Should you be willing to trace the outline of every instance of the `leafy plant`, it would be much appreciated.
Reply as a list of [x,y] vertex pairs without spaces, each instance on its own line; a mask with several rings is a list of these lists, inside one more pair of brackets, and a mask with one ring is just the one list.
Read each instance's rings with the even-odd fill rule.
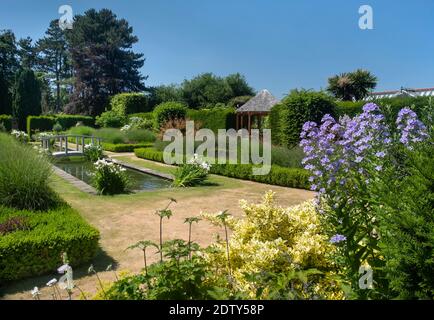
[[165,218],[169,219],[172,215],[172,211],[168,209],[171,204],[177,202],[176,199],[172,198],[170,198],[170,200],[166,207],[164,209],[155,211],[157,212],[154,213],[159,216],[160,220],[160,244],[159,248],[160,256],[160,262],[163,262],[163,219]]
[[94,185],[99,192],[104,195],[113,195],[127,192],[129,187],[129,181],[128,177],[125,172],[126,170],[119,165],[109,161],[102,159],[95,162],[95,170],[93,178]]
[[84,150],[83,154],[85,158],[89,161],[95,162],[103,158],[103,148],[99,145],[93,144],[89,144],[84,146]]
[[188,161],[188,162],[181,165],[177,169],[174,174],[175,178],[173,182],[173,186],[178,187],[188,187],[195,186],[202,183],[207,179],[209,171],[211,167],[208,163],[200,160],[196,154],[195,154],[193,158]]

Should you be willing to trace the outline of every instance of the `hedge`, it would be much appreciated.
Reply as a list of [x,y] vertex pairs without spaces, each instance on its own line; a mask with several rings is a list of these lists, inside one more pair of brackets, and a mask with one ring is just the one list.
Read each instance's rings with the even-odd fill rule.
[[78,122],[83,122],[81,123],[85,126],[94,127],[95,125],[95,120],[94,118],[90,116],[74,115],[57,115],[56,118],[56,122],[57,122],[61,125],[64,130],[68,130],[70,128],[75,126]]
[[40,275],[47,273],[56,273],[56,269],[63,264],[61,256],[63,252],[67,253],[71,266],[75,267],[92,259],[96,253],[98,248],[99,232],[88,224],[76,211],[66,205],[47,212],[18,211],[4,207],[0,207],[0,224],[14,217],[22,217],[26,219],[29,229],[11,232],[0,236],[0,281],[15,280],[26,277]]
[[153,112],[154,118],[154,129],[159,130],[167,121],[177,119],[185,119],[187,113],[187,109],[182,103],[174,102],[166,102],[159,105],[155,108]]
[[396,116],[401,109],[405,107],[411,107],[418,114],[423,107],[430,105],[431,102],[430,97],[396,97],[394,98],[390,98],[378,99],[371,101],[354,101],[356,102],[348,101],[340,101],[336,102],[336,116],[340,116],[347,115],[352,117],[356,115],[361,113],[364,105],[370,102],[376,103],[378,105],[382,107],[390,106],[393,115]]
[[234,108],[230,108],[224,107],[225,108],[216,107],[218,108],[195,110],[189,109],[186,116],[189,120],[193,120],[197,122],[201,123],[201,128],[205,128],[210,129],[216,133],[218,132],[218,129],[228,129],[235,128],[236,124],[236,117]]
[[152,120],[154,119],[154,115],[153,112],[142,112],[144,113],[139,113],[129,114],[128,117],[129,118],[137,117],[142,119],[145,120]]
[[52,116],[28,116],[27,119],[27,132],[30,137],[37,131],[42,132],[47,131],[51,131],[53,127],[56,122],[54,117]]
[[42,132],[47,131],[51,131],[55,123],[58,123],[62,126],[63,130],[67,130],[70,128],[75,126],[78,122],[82,122],[84,126],[89,126],[93,127],[95,124],[95,119],[89,116],[73,115],[54,115],[52,116],[29,116],[27,119],[27,133],[31,136],[37,131]]
[[153,144],[151,143],[130,144],[118,144],[106,143],[102,143],[102,146],[105,151],[116,152],[132,152],[135,150],[133,149],[142,148],[148,148],[153,146]]
[[144,112],[151,111],[151,107],[149,106],[147,97],[141,93],[123,93],[115,95],[111,98],[110,102],[110,106],[111,110],[119,114],[126,115],[140,112]]
[[[215,164],[211,166],[210,173],[244,180],[248,180],[273,185],[296,188],[307,189],[311,188],[308,180],[309,176],[309,172],[307,170],[295,168],[288,168],[272,165],[270,172],[266,175],[252,175],[253,164],[247,164],[243,165],[241,164]],[[134,152],[137,157],[158,162],[164,162],[163,156],[163,152],[150,148],[142,148],[140,149],[135,149]]]
[[8,115],[0,115],[0,124],[4,124],[3,125],[7,131],[11,131],[12,127],[12,116]]

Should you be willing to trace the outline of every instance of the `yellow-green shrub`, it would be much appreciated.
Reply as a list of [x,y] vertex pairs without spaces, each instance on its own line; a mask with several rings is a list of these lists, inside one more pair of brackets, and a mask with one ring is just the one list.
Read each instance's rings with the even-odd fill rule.
[[[274,193],[270,191],[265,196],[261,204],[250,204],[243,200],[240,203],[245,215],[242,219],[229,218],[227,224],[233,232],[229,242],[231,271],[236,290],[246,293],[252,298],[270,299],[269,292],[274,288],[265,288],[258,298],[257,283],[251,280],[252,275],[268,273],[284,275],[299,271],[318,270],[321,274],[314,277],[314,280],[310,279],[315,294],[319,297],[330,299],[343,299],[343,293],[334,281],[333,264],[328,258],[329,254],[333,252],[334,246],[330,244],[327,237],[323,232],[313,202],[309,201],[302,204],[288,208],[284,208],[277,206],[273,203]],[[210,246],[214,249],[208,251],[207,258],[212,265],[226,272],[227,265],[226,243],[218,242]],[[298,283],[294,288],[302,298],[312,298],[304,293],[302,284]],[[214,223],[221,223],[215,216],[204,213],[204,217]]]

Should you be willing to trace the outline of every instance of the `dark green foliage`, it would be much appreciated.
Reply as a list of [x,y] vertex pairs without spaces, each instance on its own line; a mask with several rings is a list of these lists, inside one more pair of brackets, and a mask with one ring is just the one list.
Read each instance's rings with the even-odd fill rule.
[[123,126],[127,123],[127,118],[125,114],[120,114],[114,111],[106,111],[101,114],[101,115],[96,117],[96,125],[106,128],[119,128]]
[[150,110],[153,110],[156,106],[165,102],[170,102],[168,101],[177,102],[184,102],[183,97],[182,90],[179,86],[171,84],[173,85],[161,85],[156,87],[152,87],[145,89],[148,93],[148,101]]
[[[420,115],[425,106],[432,105],[431,97],[396,97],[394,98],[378,99],[371,101],[379,105],[383,109],[387,107],[388,109],[386,113],[387,119],[390,124],[393,124],[396,119],[398,113],[401,109],[405,107],[409,107],[419,115]],[[336,115],[339,116],[347,115],[352,116],[356,115],[362,112],[362,107],[369,102],[363,101],[358,101],[354,102],[350,101],[336,101]]]
[[27,119],[27,133],[31,136],[36,132],[51,131],[56,123],[57,123],[61,126],[63,130],[67,130],[77,125],[77,123],[81,123],[86,126],[93,126],[95,122],[93,118],[89,116],[71,115],[55,115],[53,116],[29,116]]
[[14,33],[10,30],[0,30],[0,72],[3,76],[10,89],[15,79],[15,76],[20,67],[18,59],[18,51],[16,43],[16,39]]
[[129,114],[128,116],[129,118],[136,117],[146,120],[153,120],[154,118],[153,112],[147,112],[143,113],[139,113]]
[[154,128],[158,130],[169,120],[181,119],[185,119],[187,113],[187,109],[182,103],[176,102],[167,102],[157,106],[153,112],[154,116]]
[[336,117],[340,117],[346,115],[350,116],[348,117],[353,117],[363,112],[362,111],[363,106],[368,102],[364,101],[355,101],[357,102],[349,101],[337,101],[336,103],[335,114],[336,112]]
[[27,132],[30,138],[34,133],[39,132],[51,131],[56,121],[55,117],[51,116],[28,116],[27,119]]
[[278,105],[273,106],[268,117],[268,126],[270,130],[271,128],[271,135],[272,143],[275,145],[279,145],[281,142],[281,115],[285,109],[285,105],[281,104],[276,104]]
[[51,164],[44,157],[39,154],[30,146],[17,142],[13,137],[0,133],[0,205],[21,209],[32,210],[45,210],[53,207],[57,205],[59,201],[58,197],[52,190],[48,184],[50,176],[52,172]]
[[9,86],[0,69],[0,114],[5,114],[9,115],[12,114],[12,108],[11,97],[9,89]]
[[94,132],[93,136],[100,138],[106,143],[118,144],[122,143],[126,143],[125,137],[124,133],[117,129],[111,128],[103,128]]
[[377,78],[372,74],[368,71],[360,69],[349,73],[343,73],[339,75],[334,76],[328,79],[329,84],[327,90],[337,98],[345,101],[360,100],[366,97],[370,91],[376,87],[377,82]]
[[85,126],[93,127],[95,124],[95,120],[94,118],[90,116],[74,115],[57,115],[56,117],[55,115],[56,122],[57,122],[61,125],[64,130],[67,130],[77,125],[77,123],[80,123]]
[[276,165],[283,167],[294,168],[302,168],[301,162],[305,155],[304,154],[302,148],[297,146],[291,149],[285,147],[277,146],[271,146],[271,164]]
[[[329,114],[333,115],[335,106],[334,102],[329,96],[322,92],[318,92],[303,90],[293,90],[289,95],[282,100],[280,104],[271,108],[276,110],[272,111],[271,120],[271,129],[277,131],[275,134],[275,140],[277,139],[281,145],[286,146],[290,148],[298,144],[300,140],[300,135],[303,124],[308,121],[320,122],[320,121],[325,114]],[[272,125],[276,123],[278,121],[277,130]]]
[[0,115],[0,125],[3,125],[6,130],[9,131],[11,130],[12,126],[12,116],[8,115]]
[[190,80],[185,80],[182,85],[182,90],[183,100],[189,107],[193,109],[207,108],[219,103],[226,104],[233,98],[241,96],[250,96],[254,95],[254,91],[247,83],[244,76],[237,73],[227,76],[226,78],[218,77],[211,73],[203,73]]
[[381,231],[380,246],[384,255],[386,263],[384,270],[389,281],[389,286],[392,292],[391,298],[408,299],[434,299],[434,166],[434,142],[432,138],[430,141],[418,146],[412,151],[401,149],[395,154],[401,154],[400,158],[404,161],[400,169],[393,167],[386,172],[382,181],[381,190],[377,192],[380,195],[378,213],[380,220]]
[[231,108],[218,108],[194,110],[190,109],[187,112],[187,117],[189,120],[193,120],[197,123],[200,123],[200,127],[210,129],[216,133],[218,132],[218,129],[226,129],[235,128],[236,123],[235,122],[235,109]]
[[0,237],[0,281],[15,280],[29,276],[34,276],[52,272],[62,265],[62,253],[66,252],[71,265],[75,267],[93,258],[98,248],[99,232],[85,222],[78,213],[65,204],[48,212],[40,212],[20,211],[0,206],[0,224],[12,218],[25,218],[28,229],[8,233]]
[[152,148],[138,148],[140,149],[135,149],[134,152],[137,157],[141,158],[158,162],[164,162],[163,156],[163,152],[156,150]]
[[144,94],[140,93],[123,93],[115,95],[111,98],[110,103],[110,109],[115,112],[119,114],[126,115],[143,112],[147,112],[152,110],[148,104],[148,98]]
[[[186,259],[179,261],[175,258],[161,263],[155,263],[150,266],[147,275],[143,273],[138,275],[127,277],[116,282],[107,292],[107,298],[113,300],[170,300],[213,299],[212,291],[215,289],[210,281],[202,281],[211,277],[209,268],[203,258],[193,256],[192,260]],[[143,289],[145,284],[149,284],[147,290]]]
[[143,77],[139,71],[144,63],[143,54],[137,54],[132,49],[134,44],[138,42],[138,38],[133,35],[133,29],[125,19],[120,19],[111,11],[107,9],[99,10],[91,9],[80,15],[76,15],[74,21],[74,28],[67,33],[75,76],[74,91],[71,102],[65,108],[65,112],[72,114],[84,114],[96,116],[100,114],[106,109],[109,97],[124,92],[139,92],[144,90]]
[[249,101],[253,96],[251,95],[247,95],[245,96],[240,96],[232,98],[227,104],[228,107],[231,108],[238,108],[240,107]]
[[18,119],[18,125],[21,130],[25,130],[26,126],[27,117],[30,115],[41,115],[41,91],[39,82],[35,75],[33,71],[29,70],[24,70],[19,73],[15,84],[14,95],[13,111],[14,117]]
[[128,144],[117,144],[107,143],[103,143],[102,145],[104,150],[106,151],[115,152],[134,152],[135,149],[142,148],[152,147],[153,143],[148,143]]
[[51,81],[54,82],[56,88],[55,93],[55,111],[59,113],[62,109],[64,104],[62,100],[62,89],[66,89],[68,80],[72,77],[72,68],[69,53],[69,47],[66,38],[66,33],[60,29],[58,19],[51,21],[49,26],[45,33],[45,36],[37,42],[37,48],[39,52],[39,69],[44,72]]

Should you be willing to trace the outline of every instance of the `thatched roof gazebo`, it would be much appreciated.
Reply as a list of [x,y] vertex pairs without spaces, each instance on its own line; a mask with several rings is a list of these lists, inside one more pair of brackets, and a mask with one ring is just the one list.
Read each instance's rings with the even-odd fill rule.
[[[257,117],[259,126],[261,125],[263,117],[267,116],[270,112],[272,107],[280,102],[267,90],[261,90],[256,96],[251,99],[245,104],[238,108],[236,112],[236,129],[238,130],[244,128],[246,125],[250,134],[251,131],[253,117]],[[244,123],[245,117],[247,117],[247,123]]]

